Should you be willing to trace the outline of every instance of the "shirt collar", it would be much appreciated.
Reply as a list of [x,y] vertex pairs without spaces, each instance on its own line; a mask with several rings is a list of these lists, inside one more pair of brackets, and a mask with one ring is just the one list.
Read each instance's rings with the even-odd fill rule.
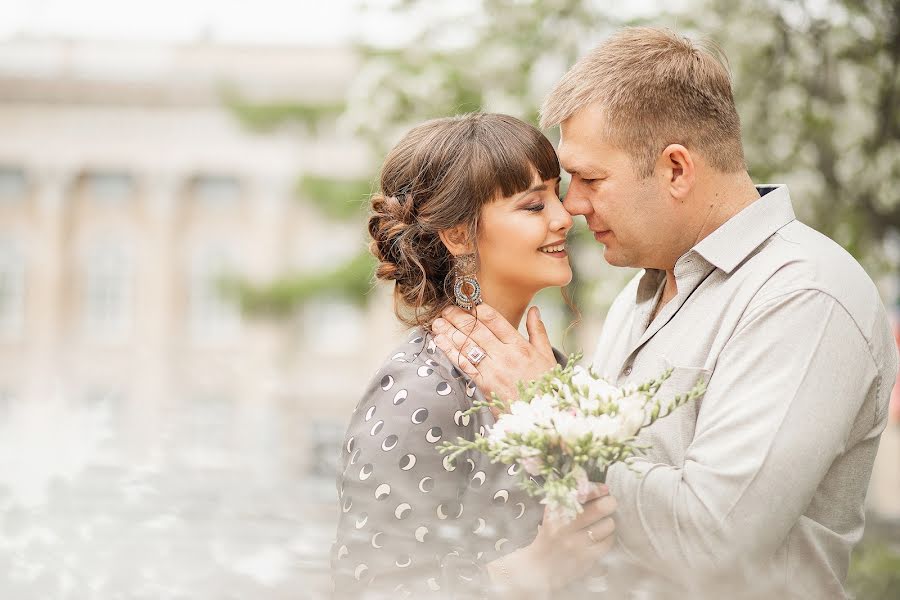
[[729,274],[756,249],[777,231],[795,219],[787,185],[758,185],[757,189],[761,197],[742,210],[698,243],[692,250],[714,266]]

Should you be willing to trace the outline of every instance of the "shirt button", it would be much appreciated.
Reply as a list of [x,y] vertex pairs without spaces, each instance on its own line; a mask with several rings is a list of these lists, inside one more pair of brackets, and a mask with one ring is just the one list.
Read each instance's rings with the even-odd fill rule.
[[632,365],[627,365],[629,366],[626,366],[623,372],[625,376],[630,376],[631,372],[632,374],[633,369]]

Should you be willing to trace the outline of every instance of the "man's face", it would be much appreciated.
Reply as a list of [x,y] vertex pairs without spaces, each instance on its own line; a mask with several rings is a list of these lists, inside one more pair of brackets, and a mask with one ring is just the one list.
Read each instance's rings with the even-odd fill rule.
[[596,240],[605,245],[604,256],[611,265],[621,266],[666,269],[669,252],[665,248],[673,236],[669,204],[656,174],[641,180],[636,176],[632,158],[625,152],[613,146],[607,138],[602,109],[596,105],[588,105],[561,124],[561,139],[558,152],[561,166],[573,176],[564,201],[564,206],[571,215],[583,215]]

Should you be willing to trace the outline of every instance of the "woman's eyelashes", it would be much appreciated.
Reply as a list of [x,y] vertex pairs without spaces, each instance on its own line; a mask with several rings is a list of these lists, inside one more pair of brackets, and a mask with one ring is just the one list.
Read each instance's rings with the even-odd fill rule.
[[[540,212],[546,207],[545,198],[539,198],[539,203],[531,204],[522,208],[525,210],[531,212]],[[557,189],[555,194],[552,194],[552,198],[556,199],[560,204],[563,200],[563,197],[560,196]]]

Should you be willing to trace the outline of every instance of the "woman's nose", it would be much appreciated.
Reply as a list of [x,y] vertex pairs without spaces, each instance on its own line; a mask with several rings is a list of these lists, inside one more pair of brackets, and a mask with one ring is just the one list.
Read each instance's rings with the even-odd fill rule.
[[573,220],[572,216],[564,206],[560,203],[555,205],[555,211],[552,217],[551,227],[555,230],[567,231],[573,227]]

